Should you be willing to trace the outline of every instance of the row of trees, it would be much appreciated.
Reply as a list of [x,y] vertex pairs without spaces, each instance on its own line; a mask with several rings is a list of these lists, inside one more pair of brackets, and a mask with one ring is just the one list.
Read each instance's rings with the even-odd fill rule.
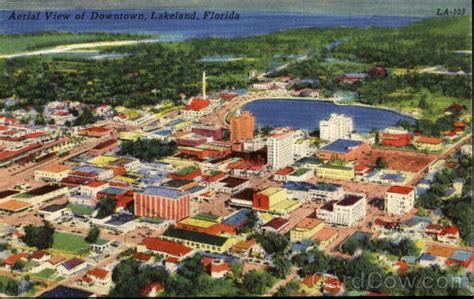
[[[466,156],[462,156],[457,167],[453,169],[444,169],[436,175],[429,191],[417,197],[416,204],[417,208],[434,209],[440,207],[449,220],[459,227],[462,239],[468,244],[473,245],[473,218],[472,197],[468,195],[472,188],[472,158]],[[462,177],[464,184],[461,197],[447,200],[443,200],[446,190],[451,187],[454,179]]]
[[177,151],[177,144],[173,141],[169,142],[165,142],[152,139],[153,140],[148,140],[126,141],[121,144],[121,148],[118,155],[129,155],[141,160],[150,162],[155,161],[163,157],[174,155]]
[[194,256],[183,260],[175,274],[169,276],[165,269],[160,266],[156,267],[146,266],[133,259],[128,259],[120,262],[113,270],[112,279],[115,284],[114,288],[110,291],[109,295],[121,297],[134,297],[141,296],[141,290],[147,285],[152,282],[157,282],[164,286],[164,292],[163,296],[170,297],[223,296],[227,297],[232,296],[260,295],[265,293],[274,283],[274,279],[268,272],[263,272],[251,271],[244,275],[242,272],[243,269],[241,264],[232,265],[231,274],[224,279],[214,279],[206,273],[202,261],[202,257],[198,254]]
[[413,240],[406,238],[402,239],[399,243],[395,243],[391,240],[387,239],[381,239],[377,238],[369,241],[367,237],[363,237],[360,239],[351,239],[345,242],[341,247],[341,252],[352,255],[358,250],[382,253],[386,253],[400,257],[403,256],[418,256],[420,252],[419,248],[417,248]]

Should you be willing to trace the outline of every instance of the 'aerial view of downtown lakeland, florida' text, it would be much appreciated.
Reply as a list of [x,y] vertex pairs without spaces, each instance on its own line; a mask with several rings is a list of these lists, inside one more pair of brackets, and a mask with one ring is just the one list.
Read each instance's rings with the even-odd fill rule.
[[474,296],[474,254],[472,188],[472,3],[468,0],[239,0],[224,0],[22,1],[0,0],[0,297],[96,297],[417,296]]

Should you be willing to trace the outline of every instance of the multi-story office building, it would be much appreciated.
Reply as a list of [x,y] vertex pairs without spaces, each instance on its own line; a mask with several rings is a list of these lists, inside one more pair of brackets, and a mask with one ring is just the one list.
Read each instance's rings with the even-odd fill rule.
[[273,169],[280,169],[292,164],[294,162],[293,131],[285,130],[272,135],[267,140],[268,161],[268,165]]
[[320,139],[330,141],[334,141],[338,139],[348,138],[353,130],[353,122],[352,118],[347,116],[333,113],[329,119],[321,120],[320,123]]
[[407,213],[414,207],[415,201],[415,190],[413,187],[401,186],[391,186],[385,193],[385,211],[393,214],[402,215]]
[[252,140],[254,136],[255,124],[255,116],[250,112],[244,112],[240,114],[232,117],[231,116],[230,123],[230,140],[233,142],[239,142],[243,140]]

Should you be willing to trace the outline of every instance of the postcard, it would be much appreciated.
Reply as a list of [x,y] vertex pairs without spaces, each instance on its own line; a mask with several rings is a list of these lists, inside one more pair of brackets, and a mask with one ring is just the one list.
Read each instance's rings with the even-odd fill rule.
[[472,2],[467,0],[190,0],[61,0],[0,1],[0,297],[112,297],[401,296],[473,296],[474,257],[472,179]]

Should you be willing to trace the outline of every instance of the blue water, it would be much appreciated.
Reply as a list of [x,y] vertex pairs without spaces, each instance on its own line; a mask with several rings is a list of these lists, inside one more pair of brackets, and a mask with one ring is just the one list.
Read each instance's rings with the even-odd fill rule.
[[331,113],[344,114],[353,118],[355,130],[361,133],[367,133],[374,129],[382,130],[386,128],[394,125],[400,120],[406,120],[413,124],[416,120],[414,118],[408,117],[392,111],[374,108],[353,106],[343,106],[337,105],[331,102],[300,100],[271,99],[273,100],[258,100],[242,106],[242,110],[252,112],[256,118],[257,125],[262,126],[287,127],[298,128],[311,131],[319,127],[319,121],[329,117]]
[[[291,28],[298,28],[317,27],[321,28],[336,27],[400,27],[422,19],[415,17],[378,16],[333,16],[310,14],[236,11],[239,15],[239,20],[202,20],[174,20],[160,21],[150,20],[152,11],[161,12],[166,11],[170,13],[177,11],[190,12],[195,10],[176,9],[158,10],[94,10],[100,13],[144,13],[147,20],[90,20],[92,10],[64,10],[60,13],[71,14],[72,20],[46,21],[45,14],[41,12],[39,20],[9,20],[12,11],[0,11],[0,34],[17,34],[49,31],[72,32],[108,32],[159,35],[161,40],[172,41],[184,40],[194,38],[217,37],[226,38],[259,35]],[[75,20],[74,16],[85,11],[86,13],[86,20]],[[203,16],[203,10],[197,10],[197,16]]]

